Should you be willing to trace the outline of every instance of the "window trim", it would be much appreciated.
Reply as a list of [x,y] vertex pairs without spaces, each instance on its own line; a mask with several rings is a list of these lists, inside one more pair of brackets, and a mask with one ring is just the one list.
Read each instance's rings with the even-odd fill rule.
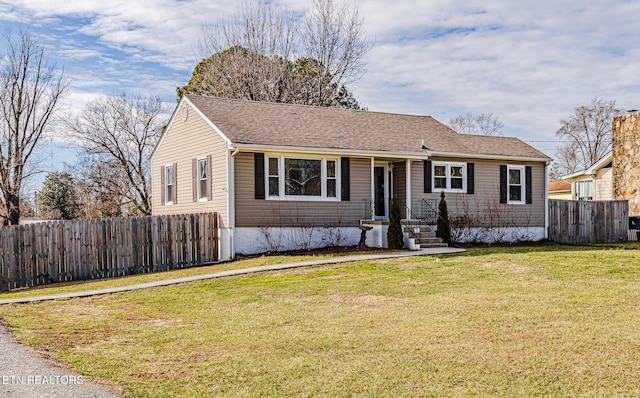
[[[467,182],[468,178],[467,173],[467,162],[454,162],[432,161],[431,164],[431,182],[432,192],[459,193],[467,193]],[[462,173],[462,188],[451,188],[451,167],[461,167]],[[440,176],[436,176],[435,169],[438,166],[446,166],[446,188],[442,188],[436,187],[435,182],[436,178],[443,178]]]
[[208,156],[201,156],[196,158],[196,169],[197,177],[196,196],[197,202],[208,202],[208,193],[209,187],[207,187],[207,183],[205,182],[205,191],[203,197],[201,190],[201,185],[202,179],[200,173],[200,163],[205,161],[205,170],[207,174],[203,181],[209,181],[210,175],[210,166],[208,163]]
[[[518,205],[526,205],[526,169],[524,165],[507,165],[507,179],[506,183],[507,187],[507,204]],[[511,170],[520,170],[520,184],[521,198],[519,201],[511,200],[510,197],[510,189],[512,185],[509,178]]]
[[[164,185],[163,189],[165,194],[165,200],[164,205],[173,205],[175,202],[175,197],[177,193],[176,190],[176,181],[175,174],[174,163],[164,165]],[[169,178],[168,180],[169,171],[171,171],[173,179],[171,186],[173,187],[173,196],[170,202],[168,199]]]
[[[264,172],[265,200],[300,201],[313,201],[334,202],[341,201],[341,164],[340,157],[314,156],[315,155],[301,154],[265,153],[264,160],[265,174]],[[299,195],[287,195],[285,189],[285,159],[321,161],[321,196]],[[269,168],[269,159],[278,159],[278,187],[279,195],[270,195],[269,184],[269,179],[277,176],[271,175]],[[327,179],[335,180],[335,197],[327,196]],[[335,177],[327,177],[327,161],[334,161],[335,167]]]

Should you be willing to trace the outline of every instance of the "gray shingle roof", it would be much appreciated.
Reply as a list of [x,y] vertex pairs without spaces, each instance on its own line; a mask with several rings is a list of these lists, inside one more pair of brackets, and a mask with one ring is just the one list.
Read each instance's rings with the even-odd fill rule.
[[487,136],[466,135],[457,133],[430,116],[418,116],[376,112],[338,109],[275,103],[233,100],[193,95],[186,95],[187,99],[194,105],[235,144],[247,144],[337,149],[363,151],[376,151],[425,154],[425,150],[421,148],[422,141],[429,151],[457,154],[508,156],[531,158],[548,158],[545,154],[516,138]]

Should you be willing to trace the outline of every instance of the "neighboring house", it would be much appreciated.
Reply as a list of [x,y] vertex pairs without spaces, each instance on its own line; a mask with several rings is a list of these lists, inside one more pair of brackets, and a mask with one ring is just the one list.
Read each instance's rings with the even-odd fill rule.
[[613,155],[610,151],[609,153],[585,170],[563,176],[562,179],[571,183],[571,199],[578,200],[613,200],[613,184],[612,175]]
[[557,199],[572,200],[572,184],[565,181],[560,180],[558,181],[552,181],[548,183],[548,199]]
[[396,195],[403,204],[402,211],[406,219],[420,219],[433,214],[441,192],[445,192],[451,219],[474,222],[465,226],[497,232],[505,240],[546,238],[546,197],[548,157],[517,138],[458,134],[431,117],[223,99],[185,94],[178,104],[152,156],[153,215],[218,211],[220,217],[221,259],[231,259],[238,253],[255,253],[269,250],[314,247],[334,244],[353,245],[358,242],[361,224],[370,224],[375,228],[368,232],[367,243],[371,246],[386,246],[386,225],[391,195]]

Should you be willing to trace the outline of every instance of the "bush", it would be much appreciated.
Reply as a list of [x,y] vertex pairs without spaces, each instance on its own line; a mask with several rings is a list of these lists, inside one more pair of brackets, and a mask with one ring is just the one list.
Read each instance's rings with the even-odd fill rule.
[[448,211],[444,192],[441,192],[438,213],[437,225],[436,236],[441,238],[445,243],[450,244],[451,242],[451,229],[449,221]]
[[396,195],[391,200],[389,226],[387,236],[387,244],[390,249],[402,249],[404,246],[404,235],[402,231],[401,222],[401,218],[398,199]]

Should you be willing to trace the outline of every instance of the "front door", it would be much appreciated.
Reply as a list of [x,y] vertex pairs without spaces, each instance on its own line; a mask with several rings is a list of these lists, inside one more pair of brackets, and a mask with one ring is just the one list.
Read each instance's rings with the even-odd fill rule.
[[385,182],[386,178],[385,167],[380,166],[376,166],[374,169],[374,204],[375,212],[374,214],[376,219],[387,219],[386,204],[386,187]]

